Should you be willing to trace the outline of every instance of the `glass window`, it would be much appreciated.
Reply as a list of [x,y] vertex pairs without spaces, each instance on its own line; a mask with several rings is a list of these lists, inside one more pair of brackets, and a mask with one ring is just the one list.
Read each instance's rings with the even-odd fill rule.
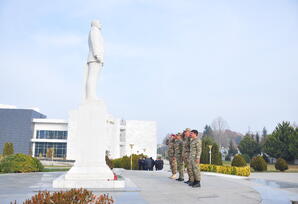
[[43,130],[39,131],[39,137],[40,139],[44,139],[45,137],[45,132],[46,131]]
[[36,142],[35,145],[35,157],[40,157],[38,156],[46,157],[46,155],[47,149],[52,148],[54,148],[54,157],[59,158],[61,158],[66,157],[67,145],[66,143],[56,143],[40,142]]
[[66,140],[67,138],[67,131],[60,131],[44,130],[37,130],[36,134],[36,138],[41,139],[62,139]]

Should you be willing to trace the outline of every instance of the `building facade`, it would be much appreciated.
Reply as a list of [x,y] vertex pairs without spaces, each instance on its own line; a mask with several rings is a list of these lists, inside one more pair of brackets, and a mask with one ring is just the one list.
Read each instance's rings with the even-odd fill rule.
[[2,151],[5,142],[10,142],[14,144],[14,149],[15,153],[19,153],[30,154],[32,153],[32,145],[31,140],[33,133],[34,135],[33,125],[32,121],[36,118],[46,118],[46,116],[34,110],[30,109],[26,109],[4,108],[0,108],[0,147]]
[[[4,143],[11,142],[14,144],[15,152],[20,153],[31,154],[35,157],[46,157],[46,153],[49,148],[54,148],[54,158],[62,158],[71,160],[75,160],[78,150],[73,149],[71,145],[67,145],[71,135],[68,134],[68,123],[66,120],[54,119],[47,119],[46,116],[36,111],[30,109],[2,108],[0,106],[0,147],[3,147]],[[156,130],[156,122],[152,121],[147,121],[125,120],[116,118],[109,114],[107,121],[107,132],[109,139],[106,152],[111,158],[119,158],[126,155],[136,154],[140,154],[142,153],[150,157],[156,158],[157,145]]]
[[46,153],[49,148],[54,148],[54,157],[59,158],[66,158],[67,152],[67,144],[68,130],[67,121],[63,120],[51,119],[33,119],[33,135],[31,140],[32,146],[32,156],[37,157],[46,157]]

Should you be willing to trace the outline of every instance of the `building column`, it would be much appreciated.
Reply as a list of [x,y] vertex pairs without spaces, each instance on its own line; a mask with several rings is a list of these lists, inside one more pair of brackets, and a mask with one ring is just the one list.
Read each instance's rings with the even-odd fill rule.
[[34,157],[35,153],[35,142],[33,142],[32,145],[32,157]]

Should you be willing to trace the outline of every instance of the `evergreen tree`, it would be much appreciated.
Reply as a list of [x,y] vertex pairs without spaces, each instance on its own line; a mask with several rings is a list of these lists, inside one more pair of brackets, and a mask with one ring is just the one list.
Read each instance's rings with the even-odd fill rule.
[[3,151],[3,156],[6,156],[14,154],[14,147],[13,143],[8,142],[4,144]]
[[228,153],[228,154],[230,157],[233,156],[238,153],[238,152],[234,145],[232,140],[230,140],[229,148]]
[[258,131],[256,134],[256,141],[258,145],[260,143],[260,139]]
[[263,150],[263,147],[266,141],[268,136],[266,128],[264,127],[262,131],[262,137],[260,143],[262,147]]
[[241,141],[239,145],[239,149],[241,153],[241,154],[245,154],[249,155],[250,159],[251,158],[257,154],[258,152],[258,145],[254,139],[252,139],[252,137],[248,135],[246,135]]
[[262,136],[264,139],[267,135],[267,131],[265,126],[262,131]]
[[214,139],[208,136],[207,136],[202,139],[202,149],[200,161],[203,164],[208,164],[210,163],[209,146],[210,145],[212,145],[211,152],[211,164],[220,165],[222,165],[222,156],[219,150],[219,147],[214,140]]
[[213,138],[209,136],[207,136],[202,139],[202,150],[201,155],[200,162],[204,164],[209,164],[209,147],[207,146],[215,144],[215,142]]
[[212,126],[206,125],[205,125],[203,133],[203,137],[210,136],[208,137],[213,137],[213,131],[211,127]]
[[277,126],[273,132],[272,135],[269,135],[264,145],[264,151],[269,155],[275,158],[282,158],[288,161],[294,160],[294,159],[298,158],[298,130],[292,126],[291,126],[289,122],[282,122],[282,123],[277,125]]
[[219,146],[215,143],[212,145],[211,152],[211,164],[218,165],[222,165],[222,156],[219,150]]

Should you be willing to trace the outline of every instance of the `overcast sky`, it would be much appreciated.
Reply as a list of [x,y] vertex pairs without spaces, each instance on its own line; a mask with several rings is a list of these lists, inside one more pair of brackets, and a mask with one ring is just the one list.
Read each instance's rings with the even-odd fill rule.
[[20,107],[37,107],[50,118],[59,118],[68,119],[68,111],[78,107],[82,96],[83,70],[88,52],[87,38],[92,19],[99,19],[102,24],[102,31],[105,42],[105,64],[99,84],[98,95],[104,99],[111,114],[126,119],[157,121],[159,142],[168,132],[176,132],[188,127],[203,131],[204,124],[210,124],[214,118],[221,116],[226,120],[230,129],[243,133],[247,132],[248,128],[252,131],[260,131],[265,125],[269,132],[273,130],[276,124],[284,120],[292,122],[298,121],[298,3],[294,0],[262,0],[233,1],[165,0],[155,0],[63,1],[59,0],[43,1],[27,1],[0,0],[0,104],[8,104]]

